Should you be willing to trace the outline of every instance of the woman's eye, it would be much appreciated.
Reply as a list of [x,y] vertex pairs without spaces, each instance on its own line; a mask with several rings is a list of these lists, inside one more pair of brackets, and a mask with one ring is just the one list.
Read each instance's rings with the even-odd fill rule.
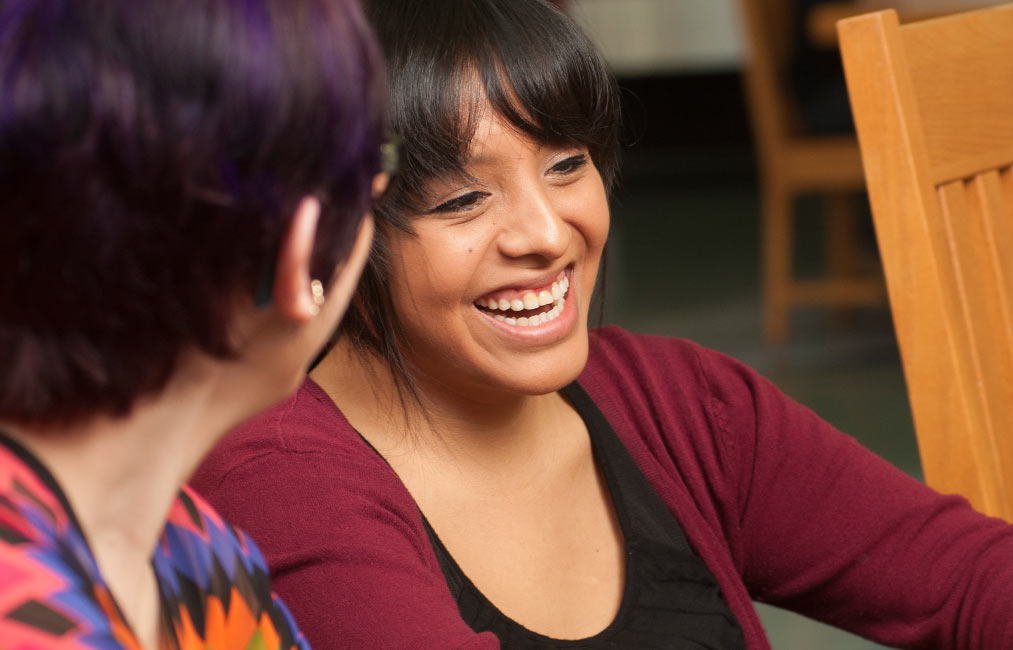
[[585,166],[588,162],[586,154],[579,154],[567,158],[553,165],[549,170],[551,173],[562,174],[570,174]]
[[428,211],[429,214],[437,213],[460,212],[465,211],[478,205],[485,198],[490,195],[486,192],[472,191],[449,200],[440,204]]

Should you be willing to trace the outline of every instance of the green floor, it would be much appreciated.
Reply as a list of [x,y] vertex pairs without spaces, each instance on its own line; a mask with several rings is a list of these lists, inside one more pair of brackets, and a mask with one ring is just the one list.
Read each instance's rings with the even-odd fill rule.
[[[754,175],[743,171],[741,157],[749,152],[731,151],[705,154],[696,161],[694,152],[673,152],[668,156],[654,156],[648,163],[634,155],[613,202],[613,227],[608,258],[605,320],[637,332],[686,337],[739,358],[775,381],[784,391],[903,470],[918,477],[920,469],[904,384],[888,309],[868,309],[842,320],[815,308],[793,314],[791,341],[781,350],[772,350],[762,341],[758,287],[757,199]],[[864,650],[883,647],[788,612],[760,605],[760,612],[774,648],[781,650]],[[805,273],[819,270],[819,201],[802,201],[799,229],[799,266]],[[715,157],[732,156],[727,168]]]

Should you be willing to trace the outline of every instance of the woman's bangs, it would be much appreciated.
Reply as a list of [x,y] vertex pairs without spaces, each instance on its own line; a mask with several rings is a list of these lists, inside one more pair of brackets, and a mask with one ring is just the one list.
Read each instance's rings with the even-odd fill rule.
[[475,128],[466,105],[462,105],[464,96],[459,73],[451,69],[438,70],[431,66],[423,69],[415,65],[406,65],[391,71],[393,76],[389,84],[399,92],[391,93],[391,125],[394,133],[401,142],[399,171],[391,180],[391,184],[377,208],[388,213],[397,226],[407,226],[399,216],[418,212],[425,206],[424,187],[433,178],[462,173],[469,144]]
[[615,172],[618,141],[621,128],[617,86],[613,77],[588,38],[573,23],[549,9],[543,21],[524,20],[513,15],[509,23],[497,23],[489,38],[492,44],[479,52],[477,61],[486,95],[492,108],[515,127],[537,141],[552,144],[577,144],[587,147],[608,186]]
[[584,111],[573,89],[569,88],[565,77],[558,68],[534,67],[526,62],[503,56],[498,53],[489,53],[497,58],[482,64],[482,84],[490,107],[514,127],[536,141],[557,144],[581,139],[579,133],[566,128],[566,124],[580,120]]
[[[391,58],[392,125],[404,144],[404,165],[395,182],[395,200],[388,207],[404,215],[418,212],[425,202],[424,187],[434,178],[458,175],[468,179],[465,167],[471,142],[484,111],[492,110],[520,132],[542,144],[586,146],[608,188],[615,175],[620,122],[618,94],[614,80],[589,39],[573,23],[547,5],[528,3],[487,5],[462,3],[452,20],[441,22],[423,13],[412,17],[418,20],[412,27],[413,49],[394,48]],[[393,21],[380,31],[392,28]]]

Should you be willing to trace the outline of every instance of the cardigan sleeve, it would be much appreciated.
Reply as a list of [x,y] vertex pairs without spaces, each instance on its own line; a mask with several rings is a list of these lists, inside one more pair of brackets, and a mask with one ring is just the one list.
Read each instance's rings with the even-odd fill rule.
[[703,351],[698,355],[712,400],[720,412],[713,420],[716,435],[735,438],[737,486],[742,577],[754,598],[803,613],[892,646],[926,648],[1013,648],[1013,526],[975,512],[962,497],[942,496],[898,470],[791,399],[748,368],[724,356]]
[[360,650],[364,648],[494,650],[500,646],[492,634],[476,634],[463,621],[425,538],[418,514],[387,481],[363,465],[329,453],[274,449],[237,458],[235,448],[223,455],[229,462],[223,467],[221,452],[212,461],[216,466],[198,473],[200,492],[230,521],[246,530],[259,543],[271,568],[273,586],[287,605],[315,650]]

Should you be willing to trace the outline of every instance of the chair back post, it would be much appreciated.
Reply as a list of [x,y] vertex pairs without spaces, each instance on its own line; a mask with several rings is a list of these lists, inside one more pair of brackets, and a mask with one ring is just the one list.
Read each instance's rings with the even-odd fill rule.
[[782,154],[783,144],[791,134],[797,111],[786,101],[788,90],[784,75],[791,56],[790,11],[784,0],[739,0],[747,52],[744,68],[744,81],[749,100],[750,117],[761,156],[768,161],[762,166],[761,173],[772,173],[780,167],[774,161]]
[[1013,4],[901,26],[893,9],[838,22],[839,39],[898,340],[900,346],[926,482],[941,491],[964,494],[980,511],[1013,520],[1013,182]]

